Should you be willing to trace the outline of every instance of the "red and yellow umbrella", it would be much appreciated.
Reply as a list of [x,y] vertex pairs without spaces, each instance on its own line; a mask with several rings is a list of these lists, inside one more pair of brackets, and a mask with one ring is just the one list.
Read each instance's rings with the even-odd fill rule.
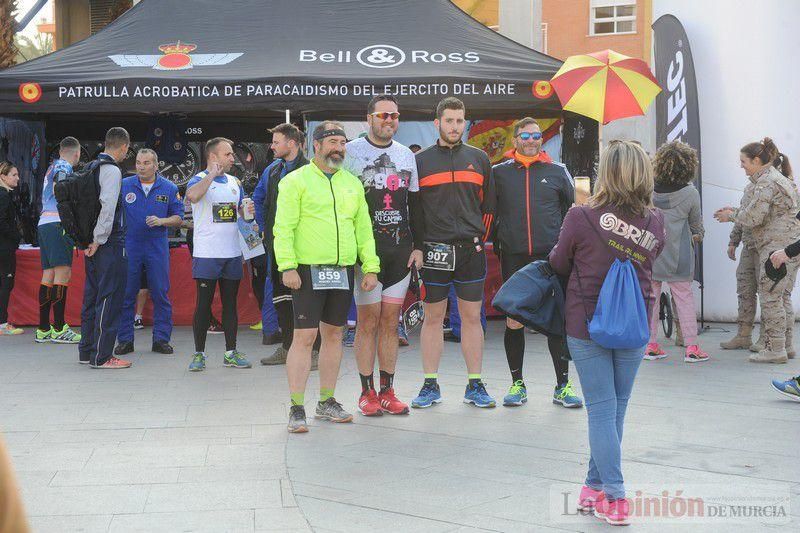
[[561,102],[564,110],[571,111],[594,119],[604,124],[617,119],[644,114],[655,97],[661,90],[646,63],[639,59],[629,57],[610,50],[582,55],[570,56],[552,79],[551,83]]

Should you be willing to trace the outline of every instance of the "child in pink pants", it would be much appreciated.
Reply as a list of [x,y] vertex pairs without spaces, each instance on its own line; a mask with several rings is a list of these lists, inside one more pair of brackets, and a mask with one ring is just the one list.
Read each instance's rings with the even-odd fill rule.
[[652,276],[653,306],[650,328],[650,338],[643,357],[648,360],[662,359],[667,356],[657,341],[659,302],[663,283],[669,285],[686,346],[684,361],[690,363],[708,361],[708,355],[699,348],[697,341],[697,322],[692,287],[694,275],[694,245],[702,240],[704,232],[700,204],[700,195],[691,182],[694,178],[698,163],[696,151],[688,145],[676,140],[661,146],[654,159],[654,172],[655,184],[653,202],[664,214],[667,239],[663,251],[654,263]]

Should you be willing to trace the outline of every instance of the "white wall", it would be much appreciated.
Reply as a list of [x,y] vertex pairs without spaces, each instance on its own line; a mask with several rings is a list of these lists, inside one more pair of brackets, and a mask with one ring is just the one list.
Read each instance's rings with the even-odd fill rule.
[[[705,255],[706,319],[734,321],[736,315],[735,266],[725,255],[731,225],[717,223],[712,216],[715,209],[728,204],[737,206],[747,178],[738,165],[738,150],[747,143],[769,135],[793,163],[799,178],[800,160],[800,69],[796,58],[800,45],[800,0],[654,0],[653,20],[664,14],[674,14],[684,26],[692,49],[698,80],[700,119],[702,139],[703,207],[706,230]],[[794,291],[795,310],[800,312],[800,291]]]

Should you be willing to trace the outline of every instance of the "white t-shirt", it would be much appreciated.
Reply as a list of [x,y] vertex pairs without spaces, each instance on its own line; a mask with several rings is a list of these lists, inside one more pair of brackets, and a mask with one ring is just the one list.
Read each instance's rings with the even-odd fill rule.
[[147,197],[154,184],[154,182],[150,183],[144,183],[140,182],[140,184],[143,190],[145,197]]
[[[194,225],[194,247],[193,256],[199,258],[227,258],[240,257],[242,253],[239,240],[238,215],[238,208],[243,197],[243,192],[238,180],[233,176],[225,174],[214,179],[206,193],[198,202],[192,204],[192,214]],[[203,179],[208,174],[204,171],[191,179],[187,185],[187,190]]]
[[378,253],[392,249],[401,244],[411,246],[408,205],[408,192],[419,192],[419,182],[415,157],[412,150],[394,140],[387,146],[378,146],[371,143],[366,136],[347,142],[346,150],[345,168],[359,178],[364,185],[366,198],[372,220]]

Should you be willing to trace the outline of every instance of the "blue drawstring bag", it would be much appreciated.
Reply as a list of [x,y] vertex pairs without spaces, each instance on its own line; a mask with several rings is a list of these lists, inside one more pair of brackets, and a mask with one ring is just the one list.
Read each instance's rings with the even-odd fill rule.
[[[593,316],[589,319],[587,310],[587,322],[590,339],[603,347],[609,349],[631,349],[645,346],[650,338],[649,326],[645,301],[634,266],[628,258],[622,259],[616,257],[604,279]],[[591,222],[585,211],[581,210],[595,233],[605,245],[606,241]],[[580,291],[583,292],[580,282],[580,276],[575,265]],[[651,215],[645,228],[646,233],[652,219]],[[585,305],[585,299],[581,293]]]
[[610,268],[602,284],[594,314],[587,326],[591,340],[608,349],[630,349],[645,346],[649,339],[649,328],[645,303],[635,269],[629,260],[616,258]]

